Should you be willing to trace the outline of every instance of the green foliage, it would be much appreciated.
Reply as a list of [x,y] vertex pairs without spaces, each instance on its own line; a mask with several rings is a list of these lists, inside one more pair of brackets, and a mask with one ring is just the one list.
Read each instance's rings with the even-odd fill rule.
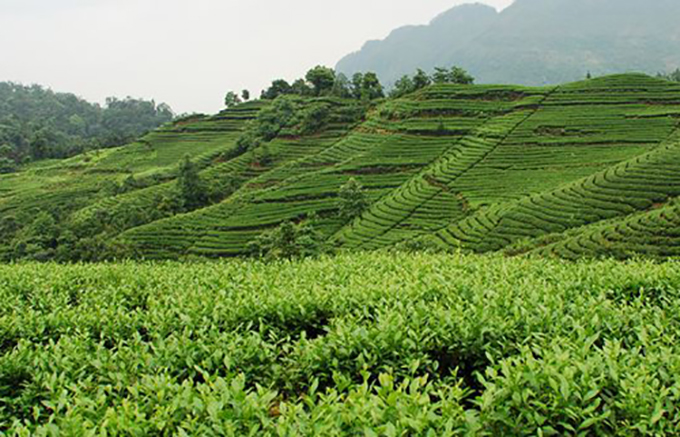
[[439,84],[448,83],[450,79],[450,73],[447,69],[439,67],[435,67],[435,71],[431,77],[432,82],[436,84]]
[[5,157],[0,157],[0,174],[5,173],[10,173],[14,172],[17,168],[17,165],[15,161],[9,158]]
[[[126,147],[89,153],[66,160],[31,163],[14,174],[0,176],[0,217],[8,217],[0,232],[0,256],[4,261],[32,257],[28,252],[13,251],[40,210],[53,215],[59,235],[47,252],[49,259],[65,259],[67,250],[83,240],[96,249],[101,242],[122,241],[146,258],[232,257],[246,254],[248,244],[266,231],[314,213],[319,215],[312,225],[332,247],[353,250],[375,250],[399,246],[407,250],[460,250],[475,252],[531,253],[569,258],[608,256],[626,258],[638,255],[660,258],[680,255],[680,209],[676,201],[680,195],[678,116],[679,87],[670,82],[637,74],[602,77],[556,87],[531,88],[506,85],[432,85],[400,98],[380,101],[289,95],[270,101],[249,102],[211,116],[194,115],[167,126]],[[366,207],[344,217],[339,213],[338,189],[352,178],[362,185]],[[187,152],[201,189],[190,189],[186,205],[179,188],[178,167]],[[359,95],[368,76],[357,76]],[[82,250],[89,259],[94,251]]]
[[229,91],[226,95],[224,100],[224,104],[226,108],[231,108],[238,105],[243,102],[242,101],[238,94],[232,91]]
[[[271,106],[260,111],[256,119],[251,122],[246,130],[237,141],[238,150],[241,154],[251,150],[256,150],[281,135],[309,135],[320,131],[329,123],[330,106],[323,102],[307,102],[298,96],[281,96],[274,100]],[[268,160],[267,164],[263,164],[261,159],[257,161],[262,165],[267,165],[272,162]]]
[[30,225],[22,229],[13,242],[13,249],[15,258],[29,258],[40,261],[45,261],[54,258],[60,234],[55,218],[48,212],[43,211],[38,213]]
[[[248,251],[252,256],[270,258],[268,259],[281,258],[289,259],[295,258],[315,256],[319,255],[326,251],[323,236],[316,231],[309,221],[298,224],[290,222],[285,222],[274,230],[264,233],[254,240],[249,246]],[[310,221],[313,222],[313,217]]]
[[449,69],[436,67],[434,72],[430,77],[426,72],[421,69],[417,70],[413,77],[406,75],[402,76],[395,84],[390,93],[390,97],[398,98],[424,88],[432,84],[448,84],[471,85],[474,83],[474,78],[465,70],[459,67],[455,66]]
[[282,79],[278,79],[273,81],[270,87],[262,93],[261,98],[269,100],[273,100],[280,96],[292,93],[291,85],[286,81]]
[[364,74],[360,72],[356,72],[352,77],[351,83],[352,87],[352,94],[355,99],[361,99],[362,97],[363,82],[364,78]]
[[174,115],[169,105],[129,98],[124,99],[108,98],[104,107],[89,103],[71,94],[57,93],[37,85],[25,86],[3,81],[0,85],[0,144],[11,146],[11,158],[20,164],[25,158],[38,159],[70,157],[87,150],[122,145],[173,119]]
[[453,66],[450,71],[446,83],[458,84],[463,85],[469,85],[473,84],[475,79],[465,70],[462,68],[457,66]]
[[414,90],[418,90],[430,85],[432,81],[430,77],[426,72],[419,68],[413,76],[413,84]]
[[291,86],[291,94],[299,96],[313,96],[315,92],[313,88],[309,86],[308,82],[304,79],[296,79]]
[[308,105],[300,112],[300,123],[297,131],[302,135],[309,135],[318,132],[328,124],[329,118],[331,113],[330,106],[325,103],[316,103],[314,104]]
[[680,82],[680,68],[679,68],[674,71],[668,74],[663,74],[661,73],[657,74],[657,77],[676,82]]
[[361,88],[361,98],[364,100],[373,100],[385,97],[384,94],[383,88],[376,74],[372,72],[367,72],[369,73],[364,74]]
[[313,85],[313,94],[316,96],[320,96],[328,94],[332,89],[336,78],[334,70],[330,68],[321,66],[318,66],[308,71],[305,77],[306,81]]
[[415,85],[413,80],[409,75],[404,75],[396,82],[394,87],[390,92],[390,97],[395,98],[402,97],[414,91],[415,89]]
[[205,205],[207,200],[206,190],[203,182],[200,177],[196,166],[187,154],[178,167],[177,189],[181,205],[186,210],[192,210]]
[[0,430],[9,435],[302,435],[674,435],[680,423],[677,375],[680,371],[680,312],[678,306],[680,273],[674,263],[600,261],[569,263],[548,260],[432,254],[354,253],[333,257],[264,263],[253,259],[211,263],[135,263],[80,265],[26,264],[0,266],[0,418]]
[[356,73],[350,81],[345,74],[336,74],[335,70],[327,67],[318,66],[308,71],[304,79],[298,79],[291,85],[281,79],[273,81],[270,87],[262,93],[262,99],[274,100],[281,96],[290,94],[300,96],[314,97],[331,96],[344,99],[349,98],[360,100],[373,100],[384,97],[383,88],[376,73]]
[[369,204],[366,194],[362,185],[353,178],[351,178],[338,190],[338,204],[339,216],[344,222],[348,222],[360,216],[365,211]]
[[340,73],[335,76],[335,80],[333,86],[331,90],[331,95],[340,98],[344,99],[348,99],[353,97],[352,89],[352,85],[346,75]]
[[253,150],[253,164],[259,167],[266,167],[271,165],[274,161],[275,157],[268,146],[265,144]]

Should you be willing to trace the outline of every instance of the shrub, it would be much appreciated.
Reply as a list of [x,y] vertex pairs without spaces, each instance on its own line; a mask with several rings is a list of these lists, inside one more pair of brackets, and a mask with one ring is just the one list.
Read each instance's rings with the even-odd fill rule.
[[362,185],[352,177],[348,182],[341,187],[338,192],[338,204],[339,216],[343,221],[348,222],[360,216],[365,210],[368,207],[369,203]]
[[307,223],[295,224],[291,222],[285,222],[275,229],[271,231],[263,233],[249,245],[248,251],[252,256],[270,258],[284,258],[288,259],[293,258],[315,256],[320,254],[326,251],[324,240],[323,236],[315,230],[311,223]]

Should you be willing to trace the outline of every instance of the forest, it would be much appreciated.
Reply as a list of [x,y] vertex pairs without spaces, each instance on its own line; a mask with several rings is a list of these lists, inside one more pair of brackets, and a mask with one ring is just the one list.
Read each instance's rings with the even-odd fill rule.
[[153,101],[130,98],[120,99],[112,97],[108,98],[103,106],[88,102],[71,93],[58,93],[38,85],[27,86],[9,82],[0,82],[0,172],[8,173],[15,170],[18,165],[34,160],[67,158],[87,151],[123,145],[164,124],[173,120],[175,115],[167,104],[157,104]]

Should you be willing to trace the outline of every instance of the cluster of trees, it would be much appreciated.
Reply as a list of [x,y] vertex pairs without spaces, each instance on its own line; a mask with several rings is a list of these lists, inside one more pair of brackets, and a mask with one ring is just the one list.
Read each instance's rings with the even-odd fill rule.
[[304,222],[296,224],[291,222],[285,222],[278,227],[259,236],[248,246],[248,250],[251,256],[271,259],[282,258],[289,259],[303,257],[316,256],[326,252],[329,250],[324,237],[312,224],[317,219],[313,217]]
[[282,95],[292,95],[316,97],[331,96],[342,98],[351,98],[368,101],[378,99],[385,96],[383,87],[375,73],[357,73],[350,79],[342,73],[337,73],[333,68],[318,66],[306,72],[305,78],[300,78],[291,84],[282,79],[275,80],[268,89],[262,92],[261,99],[273,100]]
[[398,80],[390,93],[390,97],[397,98],[426,87],[432,84],[454,84],[469,85],[474,83],[475,79],[467,71],[460,67],[455,66],[449,69],[437,67],[431,75],[419,68],[413,76],[405,75]]
[[103,235],[78,235],[76,228],[66,221],[63,211],[38,211],[30,216],[15,217],[9,214],[0,220],[0,234],[6,247],[3,252],[4,261],[11,260],[28,259],[38,261],[57,261],[61,262],[84,261],[94,262],[117,258],[131,258],[135,254],[123,244]]
[[233,91],[229,91],[225,96],[224,103],[225,107],[230,108],[238,105],[242,103],[250,100],[250,91],[246,89],[243,89],[240,95]]
[[676,82],[680,82],[680,68],[678,69],[677,69],[673,72],[666,74],[658,73],[657,77]]
[[[283,79],[274,80],[268,89],[262,92],[260,98],[266,100],[275,100],[282,96],[321,97],[327,96],[368,101],[385,98],[385,90],[376,73],[372,72],[354,74],[351,79],[329,67],[317,66],[308,71],[304,78],[297,79],[292,84]],[[420,69],[412,76],[405,75],[397,81],[394,88],[390,93],[390,97],[399,97],[430,85],[447,83],[456,84],[473,84],[475,79],[465,69],[455,66],[451,68],[436,68],[431,75]],[[234,91],[229,91],[225,97],[225,105],[228,109],[250,99],[250,93],[245,89],[240,96]]]
[[293,136],[313,134],[323,129],[329,121],[331,116],[331,105],[324,102],[305,102],[300,96],[284,95],[278,98],[269,106],[260,111],[256,119],[249,123],[248,127],[237,141],[237,148],[231,158],[251,150],[259,149],[257,156],[259,156],[257,164],[262,165],[268,165],[272,158],[265,144],[280,136]]
[[72,94],[54,92],[37,85],[25,86],[9,82],[0,82],[0,172],[13,171],[17,164],[31,160],[69,157],[84,151],[120,145],[129,142],[167,122],[173,120],[174,115],[169,105],[129,98],[124,99],[108,98],[104,106],[90,103]]

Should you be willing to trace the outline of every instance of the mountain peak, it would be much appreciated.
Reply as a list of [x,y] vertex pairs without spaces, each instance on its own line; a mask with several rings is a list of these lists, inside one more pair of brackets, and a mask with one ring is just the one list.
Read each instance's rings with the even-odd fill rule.
[[475,18],[482,15],[497,15],[498,11],[491,6],[481,3],[470,3],[456,6],[436,16],[430,23],[432,25],[437,25],[452,20],[456,20],[462,18]]
[[457,6],[435,17],[429,25],[402,27],[382,41],[375,41],[360,51],[346,56],[336,65],[339,71],[349,74],[359,71],[376,71],[386,84],[391,84],[404,74],[410,74],[417,68],[431,70],[437,66],[459,65],[468,70],[482,83],[516,83],[528,85],[541,85],[581,79],[589,71],[597,75],[637,71],[653,74],[680,68],[680,28],[676,22],[680,12],[680,0],[516,0],[512,5],[500,12],[489,6],[477,3]]

